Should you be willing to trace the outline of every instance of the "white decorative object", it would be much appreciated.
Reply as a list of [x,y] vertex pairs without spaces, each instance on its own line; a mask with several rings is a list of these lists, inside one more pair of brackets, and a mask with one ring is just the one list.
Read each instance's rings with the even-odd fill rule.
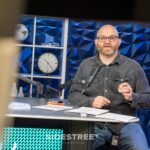
[[20,41],[22,41],[26,39],[28,35],[28,31],[27,27],[23,24],[18,24],[17,27],[16,34],[16,38]]
[[24,97],[23,88],[24,87],[21,87],[19,88],[18,97]]

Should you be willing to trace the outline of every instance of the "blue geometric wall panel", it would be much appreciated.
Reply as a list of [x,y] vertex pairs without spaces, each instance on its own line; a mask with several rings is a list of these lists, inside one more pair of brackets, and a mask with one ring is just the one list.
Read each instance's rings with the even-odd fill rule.
[[32,57],[32,48],[28,47],[24,47],[20,50],[19,61],[18,59],[19,72],[23,74],[30,74],[31,72]]
[[44,44],[56,46],[57,44],[57,46],[61,46],[62,29],[62,27],[63,25],[61,20],[60,19],[56,19],[55,17],[55,19],[51,18],[37,17],[36,26],[36,39],[35,43],[38,45],[46,45]]
[[84,59],[89,57],[93,55],[94,55],[95,51],[94,52],[95,48],[93,40],[95,38],[96,28],[95,30],[96,26],[95,21],[77,21],[71,20],[69,24],[68,44],[67,59],[67,72],[66,81],[68,78],[68,80],[74,77],[74,74],[77,69],[79,65]]

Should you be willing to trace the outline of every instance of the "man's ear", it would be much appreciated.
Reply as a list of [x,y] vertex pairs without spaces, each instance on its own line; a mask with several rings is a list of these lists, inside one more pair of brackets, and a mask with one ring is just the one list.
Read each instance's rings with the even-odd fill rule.
[[96,38],[94,41],[96,48],[97,46],[97,42],[98,42]]
[[118,48],[119,47],[120,47],[122,41],[123,40],[119,38]]

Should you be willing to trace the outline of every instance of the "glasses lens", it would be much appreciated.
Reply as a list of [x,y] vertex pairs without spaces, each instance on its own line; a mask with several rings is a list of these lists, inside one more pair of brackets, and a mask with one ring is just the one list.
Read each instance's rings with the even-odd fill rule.
[[108,37],[109,41],[111,41],[112,42],[117,40],[119,38],[116,36],[112,36]]
[[104,36],[100,36],[99,39],[100,41],[104,41],[108,38]]
[[98,40],[103,42],[107,40],[107,39],[112,42],[116,41],[118,38],[119,37],[113,35],[108,37],[104,36],[101,36],[97,37]]

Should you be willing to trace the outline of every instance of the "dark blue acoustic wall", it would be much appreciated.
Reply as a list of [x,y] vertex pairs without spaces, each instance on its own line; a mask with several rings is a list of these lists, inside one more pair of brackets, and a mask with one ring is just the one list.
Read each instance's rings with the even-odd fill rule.
[[[67,60],[67,66],[66,81],[67,81],[73,78],[78,67],[81,62],[82,61],[87,58],[94,55],[96,51],[94,44],[94,39],[98,28],[105,24],[111,24],[116,26],[116,27],[119,31],[120,36],[122,39],[122,43],[120,47],[120,52],[125,55],[139,62],[140,64],[143,68],[145,72],[149,82],[150,84],[150,23],[130,22],[123,22],[113,21],[109,22],[103,21],[92,21],[74,20],[70,20],[69,25],[68,45]],[[150,119],[150,110],[139,110],[138,114],[142,121],[142,126],[145,132],[146,136],[148,136],[147,129],[147,124]],[[150,145],[150,140],[149,143]]]
[[94,21],[76,21],[70,20],[69,25],[68,39],[67,62],[67,68],[66,68],[68,73],[66,78],[68,79],[73,78],[76,71],[79,65],[84,59],[94,55],[95,49],[94,43],[93,40],[95,38],[96,28],[96,22]]

